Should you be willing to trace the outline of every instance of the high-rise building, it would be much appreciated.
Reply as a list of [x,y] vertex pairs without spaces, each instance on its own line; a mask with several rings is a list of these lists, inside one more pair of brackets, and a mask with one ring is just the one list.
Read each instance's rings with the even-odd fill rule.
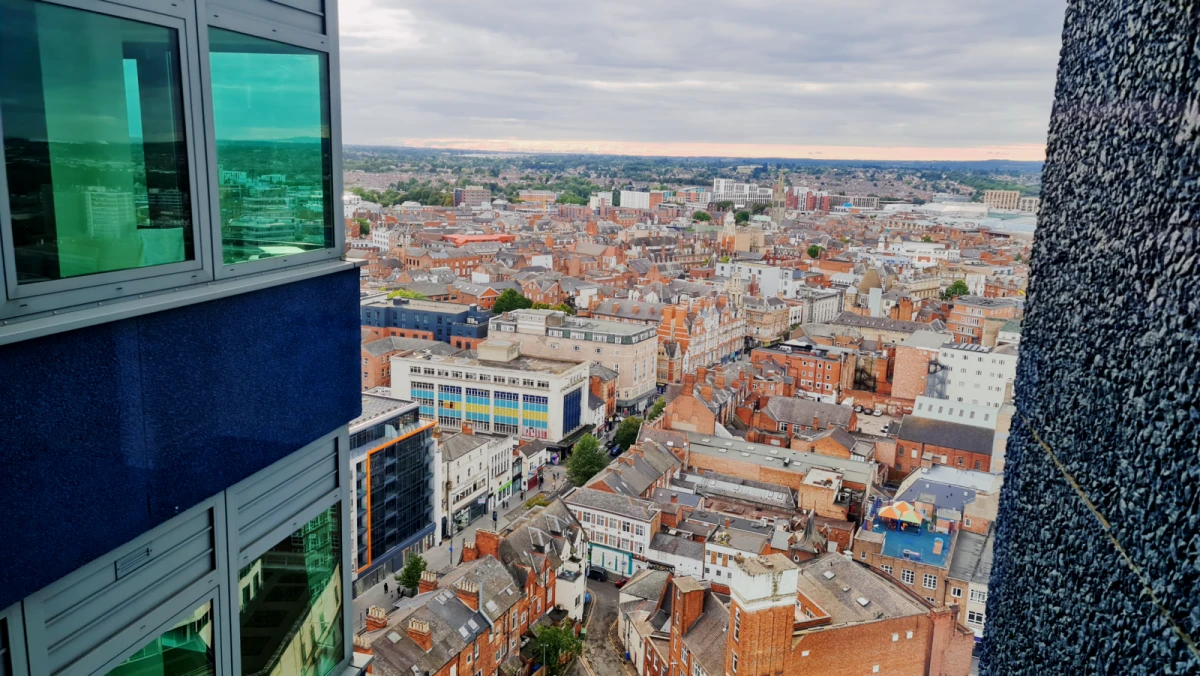
[[[316,12],[288,3],[209,0],[203,5],[154,0],[135,3],[4,0],[0,4],[0,155],[6,170],[0,276],[10,281],[0,294],[0,445],[6,477],[0,496],[0,673],[20,675],[170,673],[209,674],[360,674],[367,664],[353,653],[351,487],[349,424],[361,411],[357,368],[359,271],[342,259],[344,230],[335,197],[341,193],[337,1]],[[258,224],[286,223],[292,238],[283,242]]]
[[491,200],[491,191],[487,188],[480,186],[466,186],[466,187],[454,189],[454,206],[459,206],[465,204],[472,208],[490,204]]
[[984,204],[990,208],[1002,210],[1017,210],[1021,199],[1019,191],[1011,190],[985,190],[983,200]]
[[435,423],[419,418],[419,405],[413,402],[372,393],[362,395],[362,415],[349,423],[350,473],[354,488],[349,501],[355,524],[350,533],[354,596],[399,572],[409,554],[419,554],[440,541],[436,512],[440,503],[440,485],[435,476],[441,453],[432,435]]

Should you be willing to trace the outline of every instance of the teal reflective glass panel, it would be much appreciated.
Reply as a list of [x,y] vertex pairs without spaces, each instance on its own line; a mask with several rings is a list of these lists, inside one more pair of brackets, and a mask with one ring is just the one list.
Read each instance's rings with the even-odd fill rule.
[[18,283],[25,284],[194,260],[192,212],[182,93],[179,37],[175,29],[32,0],[0,0],[0,112],[12,223],[13,251]]
[[258,559],[240,570],[239,585],[242,675],[247,676],[325,676],[342,659],[344,651],[342,611],[343,604],[340,513],[335,505],[289,535]]
[[121,664],[108,672],[108,676],[215,676],[216,670],[213,646],[213,626],[212,603],[205,603],[174,626],[137,651]]
[[209,28],[210,60],[223,257],[225,265],[296,254],[334,246],[334,211],[327,55],[318,52],[215,28]]

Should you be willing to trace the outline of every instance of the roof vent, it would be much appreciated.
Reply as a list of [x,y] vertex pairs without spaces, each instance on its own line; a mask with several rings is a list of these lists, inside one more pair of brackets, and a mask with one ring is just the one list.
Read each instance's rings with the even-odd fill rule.
[[828,570],[823,573],[822,574],[825,579],[832,579],[835,577],[835,573],[830,570]]
[[855,600],[863,607],[867,607],[870,603],[869,599],[863,597],[859,597]]
[[848,592],[850,591],[850,587],[848,586],[844,586],[841,588],[843,592]]

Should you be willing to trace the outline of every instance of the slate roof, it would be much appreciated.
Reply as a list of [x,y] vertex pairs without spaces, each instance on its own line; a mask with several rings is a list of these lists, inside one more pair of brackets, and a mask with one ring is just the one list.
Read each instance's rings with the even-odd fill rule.
[[445,342],[433,340],[410,338],[405,338],[390,336],[363,344],[362,348],[372,356],[378,356],[395,351],[418,351],[429,350],[432,354],[443,355],[451,355],[461,351]]
[[868,317],[855,314],[851,312],[844,312],[830,323],[836,325],[875,329],[895,332],[914,333],[918,331],[945,331],[945,324],[939,320],[926,324],[918,322],[905,321],[879,317]]
[[698,561],[704,559],[704,544],[680,535],[672,535],[659,533],[653,536],[650,545],[650,550],[657,551]]
[[453,461],[490,442],[504,439],[504,435],[494,435],[485,433],[443,435],[440,441],[440,446],[444,460]]
[[[921,615],[929,612],[923,604],[897,585],[871,570],[839,554],[827,553],[799,564],[799,591],[830,615],[831,623],[800,632],[827,630],[850,624]],[[857,601],[862,597],[869,602],[865,607]],[[826,572],[833,572],[833,577],[826,577]],[[843,591],[843,587],[850,587],[849,591]]]
[[918,479],[909,485],[907,489],[896,495],[896,500],[903,500],[911,502],[921,497],[921,501],[936,505],[938,509],[950,509],[963,512],[967,504],[974,502],[977,492],[971,489],[942,483]]
[[716,675],[724,672],[724,666],[726,635],[728,629],[730,612],[728,607],[721,603],[717,596],[711,592],[705,592],[703,613],[682,637],[683,642],[692,654],[693,662],[698,662],[704,673]]
[[903,441],[910,441],[938,446],[990,456],[992,452],[995,432],[991,429],[907,415],[901,421],[898,438]]
[[670,576],[669,572],[647,568],[640,571],[630,578],[620,590],[620,595],[630,595],[640,599],[650,600],[656,602],[662,597],[662,592],[666,585]]
[[[823,429],[832,424],[844,428],[849,426],[853,411],[851,407],[819,402],[813,400],[779,396],[771,396],[764,410],[774,420],[812,427],[815,417],[818,423],[817,427]],[[845,447],[849,448],[853,446],[852,439]]]
[[582,487],[565,497],[565,502],[570,505],[576,505],[643,521],[650,521],[656,513],[660,511],[655,503],[634,497],[609,493],[585,487]]
[[[702,500],[701,496],[691,493],[661,488],[655,488],[651,496],[652,500],[669,505],[674,504],[680,505],[692,508],[698,508]],[[671,499],[674,495],[676,502],[672,504]]]

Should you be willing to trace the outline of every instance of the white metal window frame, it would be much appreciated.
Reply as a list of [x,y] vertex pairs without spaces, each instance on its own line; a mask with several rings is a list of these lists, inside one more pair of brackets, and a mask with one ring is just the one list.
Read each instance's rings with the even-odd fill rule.
[[[212,602],[214,659],[218,676],[241,674],[239,571],[324,511],[340,503],[341,552],[348,557],[352,533],[348,427],[344,427],[317,440],[276,463],[87,564],[0,612],[8,629],[13,676],[32,676],[51,672],[45,626],[51,612],[61,616],[45,603],[93,576],[109,569],[118,561],[208,512],[211,516],[213,569],[145,612],[122,629],[88,647],[79,659],[54,674],[61,676],[102,676],[206,603]],[[343,655],[328,674],[340,674],[352,664],[354,620],[353,615],[351,567],[343,559],[341,573],[343,640]],[[251,529],[256,536],[244,540],[239,531],[252,524],[239,522],[239,509],[252,505],[256,523],[275,524],[267,530]],[[294,460],[303,457],[324,458],[322,449],[335,446],[335,453],[307,470],[298,471]],[[306,487],[320,485],[319,476],[334,480],[335,488],[314,493],[296,489],[297,480]],[[268,477],[277,477],[293,474],[271,490],[257,492],[254,487]],[[116,593],[120,581],[102,593]]]
[[[225,296],[334,271],[342,266],[311,268],[315,264],[341,261],[346,238],[341,216],[342,173],[340,95],[340,67],[336,0],[311,3],[276,0],[281,22],[273,22],[202,0],[35,0],[170,28],[178,31],[184,121],[192,210],[193,260],[22,285],[18,285],[4,148],[0,145],[0,276],[3,295],[0,299],[0,344],[6,343]],[[325,53],[327,70],[331,163],[330,211],[334,238],[330,247],[302,253],[228,265],[223,264],[214,120],[212,112],[208,38],[209,26]],[[288,25],[286,13],[306,12],[324,25],[324,34]],[[323,6],[323,11],[302,9],[302,4]],[[229,284],[235,280],[247,280],[247,284]],[[295,268],[309,268],[298,275]]]

